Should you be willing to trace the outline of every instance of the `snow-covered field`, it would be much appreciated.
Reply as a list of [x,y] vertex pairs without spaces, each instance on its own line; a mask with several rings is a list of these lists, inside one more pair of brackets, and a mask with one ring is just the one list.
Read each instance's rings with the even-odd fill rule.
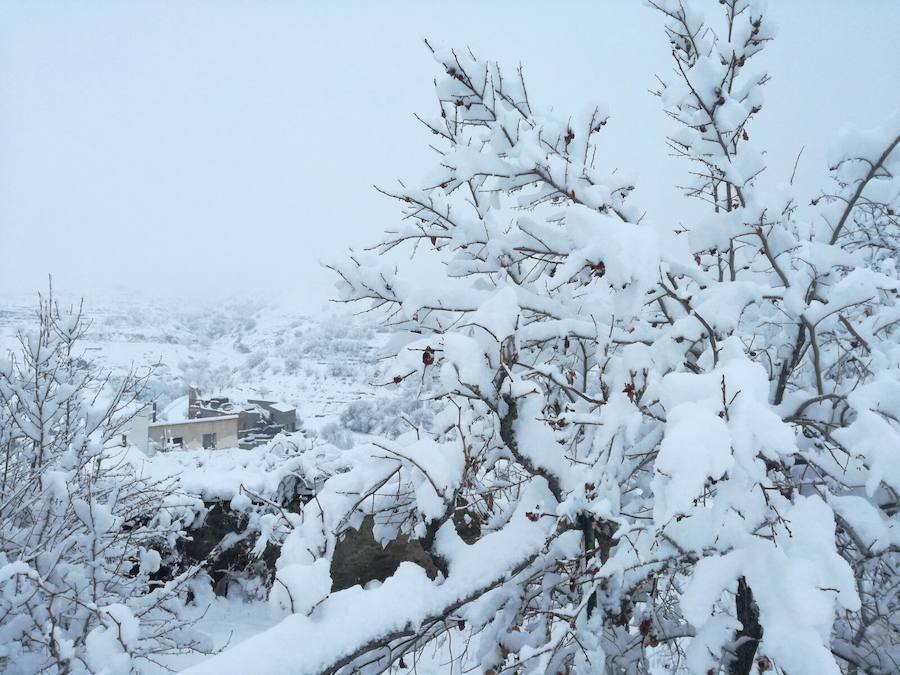
[[[201,597],[186,610],[197,619],[196,627],[211,639],[213,649],[217,651],[233,647],[276,624],[277,620],[271,616],[268,603],[261,601],[249,601],[243,598],[215,596],[211,591],[207,596]],[[157,668],[149,664],[145,666],[145,675],[155,675],[173,671],[179,671],[202,662],[209,657],[198,653],[192,653],[162,657]]]
[[[316,431],[335,418],[350,403],[372,394],[373,363],[384,338],[371,324],[339,310],[313,318],[297,311],[288,302],[234,301],[198,303],[154,300],[131,295],[85,298],[85,312],[93,322],[84,344],[86,357],[117,375],[133,368],[155,367],[150,392],[162,410],[173,403],[180,405],[190,383],[198,386],[205,395],[222,395],[237,398],[270,397],[296,405],[299,419],[306,431]],[[0,296],[0,351],[15,346],[17,331],[33,327],[37,294]],[[79,297],[65,293],[58,295],[61,305],[78,303]]]

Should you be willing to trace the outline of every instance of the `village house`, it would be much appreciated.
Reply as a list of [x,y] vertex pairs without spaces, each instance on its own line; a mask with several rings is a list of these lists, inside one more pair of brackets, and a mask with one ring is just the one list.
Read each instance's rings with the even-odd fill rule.
[[171,448],[203,449],[234,448],[249,449],[267,442],[280,433],[296,431],[296,408],[287,404],[271,400],[251,399],[244,402],[234,401],[225,397],[202,398],[197,387],[189,387],[187,418],[162,421],[152,420],[147,426],[148,445],[158,449]]

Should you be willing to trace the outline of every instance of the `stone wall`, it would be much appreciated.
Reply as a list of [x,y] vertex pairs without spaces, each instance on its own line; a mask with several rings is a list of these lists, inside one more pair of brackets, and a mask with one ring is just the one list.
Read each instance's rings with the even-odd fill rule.
[[384,547],[375,540],[373,533],[374,519],[370,516],[365,518],[359,530],[349,530],[336,546],[331,565],[332,591],[342,590],[358,584],[362,586],[373,580],[383,581],[393,574],[401,563],[405,561],[413,562],[423,567],[430,578],[435,579],[438,569],[434,562],[418,541],[400,537],[390,542]]
[[[202,562],[213,581],[217,594],[225,594],[230,580],[256,578],[266,587],[270,587],[274,579],[275,567],[280,551],[276,546],[269,544],[260,560],[252,554],[257,536],[250,534],[225,550],[215,551],[217,545],[230,533],[243,533],[247,525],[247,517],[231,510],[227,502],[207,502],[207,513],[203,522],[189,532],[191,539],[179,543],[178,549],[187,565]],[[374,519],[368,515],[358,530],[349,529],[337,543],[331,564],[332,590],[337,591],[357,585],[363,586],[374,580],[383,581],[392,575],[403,561],[420,565],[431,579],[436,578],[440,567],[419,541],[400,536],[383,547],[373,536]],[[476,520],[467,516],[462,508],[454,514],[453,522],[462,539],[471,544],[480,534]],[[305,499],[295,490],[292,500],[282,495],[284,506],[290,510],[298,510]]]

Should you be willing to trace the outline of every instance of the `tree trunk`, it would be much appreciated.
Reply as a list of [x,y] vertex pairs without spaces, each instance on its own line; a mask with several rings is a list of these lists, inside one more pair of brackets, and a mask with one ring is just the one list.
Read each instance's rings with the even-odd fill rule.
[[744,577],[740,577],[735,601],[737,618],[742,623],[742,627],[736,634],[736,655],[729,665],[729,675],[749,675],[753,666],[754,658],[763,633],[762,627],[759,622],[759,610],[753,598],[752,592]]
[[[585,561],[589,561],[591,553],[596,545],[596,535],[593,520],[589,515],[582,514],[579,518],[582,529],[585,554]],[[597,596],[595,591],[588,600],[587,609],[587,615],[589,619],[593,614],[597,604]]]

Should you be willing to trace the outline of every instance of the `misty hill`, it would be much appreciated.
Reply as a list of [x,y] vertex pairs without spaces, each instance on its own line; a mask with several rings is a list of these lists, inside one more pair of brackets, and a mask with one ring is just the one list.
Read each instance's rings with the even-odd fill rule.
[[[86,297],[85,310],[92,322],[85,344],[85,356],[120,377],[131,367],[155,369],[146,398],[156,400],[160,413],[183,402],[189,383],[198,386],[204,394],[242,398],[271,397],[297,405],[298,419],[308,433],[340,434],[344,428],[367,432],[384,422],[384,416],[371,414],[376,406],[389,410],[404,408],[395,390],[389,393],[373,385],[378,375],[378,353],[388,336],[364,319],[340,311],[314,316],[302,314],[285,303],[236,300],[219,303],[182,303],[153,300],[135,296]],[[0,295],[0,352],[14,347],[18,331],[32,328],[36,295]],[[60,303],[76,303],[79,298],[63,295]]]

